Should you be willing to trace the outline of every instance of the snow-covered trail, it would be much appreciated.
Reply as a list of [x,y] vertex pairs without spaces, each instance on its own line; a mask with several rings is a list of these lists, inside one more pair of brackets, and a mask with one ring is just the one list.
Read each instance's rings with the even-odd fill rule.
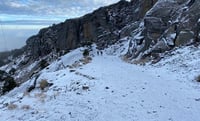
[[[76,72],[69,72],[69,69],[65,69],[56,71],[48,72],[39,78],[46,78],[50,80],[54,80],[54,86],[50,88],[47,92],[41,93],[44,95],[39,95],[39,89],[33,92],[16,103],[19,107],[25,105],[30,105],[30,109],[26,110],[18,108],[13,110],[9,110],[5,108],[0,109],[0,119],[3,121],[36,121],[34,120],[43,121],[117,121],[199,121],[200,107],[200,100],[199,89],[195,89],[190,83],[192,82],[186,80],[176,73],[173,73],[165,69],[148,66],[143,66],[145,67],[130,64],[123,62],[119,57],[103,55],[105,56],[94,56],[92,62],[75,69]],[[80,84],[87,85],[90,89],[82,90]],[[93,79],[88,79],[87,76],[95,78]],[[13,100],[12,98],[7,100]],[[54,70],[50,68],[49,70]]]
[[199,97],[199,91],[192,87],[187,83],[183,83],[184,78],[176,78],[179,77],[176,73],[167,72],[167,70],[152,69],[134,65],[131,65],[121,61],[118,57],[106,56],[102,57],[101,56],[94,58],[93,63],[87,65],[82,69],[81,73],[86,73],[92,76],[97,78],[96,85],[95,89],[90,93],[90,97],[95,97],[91,100],[98,105],[99,114],[95,120],[99,121],[100,120],[108,121],[112,119],[116,121],[152,121],[165,121],[169,120],[174,121],[198,121],[199,119],[200,102],[196,101]]

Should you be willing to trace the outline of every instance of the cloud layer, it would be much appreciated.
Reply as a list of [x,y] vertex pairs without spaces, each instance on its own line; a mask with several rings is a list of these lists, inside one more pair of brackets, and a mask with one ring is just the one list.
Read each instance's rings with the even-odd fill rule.
[[67,18],[71,18],[81,16],[98,8],[98,7],[108,5],[120,1],[118,0],[1,0],[0,3],[0,12],[1,18],[0,18],[2,21],[13,20],[27,20],[25,19],[40,20],[40,19],[47,20],[52,19],[56,20],[60,19],[62,20]]
[[1,28],[0,35],[0,51],[3,51],[22,47],[25,43],[26,39],[32,35],[38,33],[39,29],[50,25],[54,23],[58,23],[64,21],[65,19],[77,17],[81,16],[94,10],[102,6],[108,5],[120,1],[118,0],[0,0],[0,30]]

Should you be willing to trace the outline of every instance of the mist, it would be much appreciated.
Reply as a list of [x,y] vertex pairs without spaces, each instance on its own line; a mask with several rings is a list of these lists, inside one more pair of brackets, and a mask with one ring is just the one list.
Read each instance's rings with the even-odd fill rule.
[[26,44],[26,40],[31,36],[37,34],[40,29],[48,26],[46,25],[5,25],[3,26],[2,24],[0,34],[0,49],[1,53],[3,51],[7,51],[15,49],[18,49],[22,47]]

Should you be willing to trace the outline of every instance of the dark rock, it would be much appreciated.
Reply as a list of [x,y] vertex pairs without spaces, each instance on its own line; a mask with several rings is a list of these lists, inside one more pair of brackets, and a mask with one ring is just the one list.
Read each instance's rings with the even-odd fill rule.
[[89,88],[89,86],[82,86],[83,91],[84,90],[88,90]]
[[[155,17],[145,17],[144,20],[144,26],[146,26],[147,32],[152,33],[163,33],[164,31],[167,27],[164,23],[161,18]],[[152,39],[156,39],[158,38],[154,38]]]
[[154,53],[162,53],[171,49],[172,49],[177,46],[190,44],[191,43],[199,42],[200,40],[199,32],[200,32],[199,22],[200,20],[200,1],[194,0],[186,1],[188,0],[175,0],[173,1],[167,0],[163,1],[158,1],[156,5],[147,12],[144,18],[144,21],[139,24],[143,25],[141,26],[135,30],[134,30],[132,35],[136,36],[138,37],[132,37],[134,38],[130,41],[129,48],[129,49],[126,55],[129,59],[139,58],[143,58],[151,55]]
[[70,72],[75,72],[77,70],[70,70]]
[[39,64],[41,69],[43,69],[47,67],[48,65],[49,67],[49,63],[45,60],[43,60],[45,59],[41,60]]
[[17,85],[17,84],[14,79],[14,78],[9,75],[9,74],[4,71],[0,71],[0,95],[6,94],[5,93],[10,91],[16,87]]
[[175,41],[175,45],[177,46],[186,45],[190,43],[192,43],[192,42],[194,39],[194,32],[185,30],[186,31],[181,31],[177,37],[177,39]]
[[16,71],[16,69],[15,68],[11,68],[9,72],[9,74],[14,75]]
[[109,89],[109,87],[105,87],[105,89]]
[[0,70],[0,95],[2,95],[10,91],[16,87],[17,85],[17,84],[13,77],[8,73],[2,70]]
[[31,92],[34,88],[35,90],[35,86],[33,85],[32,85],[27,89],[27,92]]
[[[31,37],[26,41],[27,45],[26,46],[29,51],[30,57],[37,59],[38,58],[46,55],[52,52],[56,52],[66,50],[74,49],[80,46],[88,45],[86,43],[96,43],[99,49],[102,49],[106,47],[111,44],[113,44],[118,41],[122,37],[124,37],[131,33],[129,32],[133,30],[140,24],[137,24],[129,27],[128,25],[137,21],[141,21],[145,14],[152,6],[157,0],[145,1],[147,0],[136,1],[138,0],[133,0],[130,2],[124,1],[126,0],[122,0],[117,3],[106,7],[102,7],[92,13],[91,13],[79,18],[66,20],[65,22],[46,28],[40,30],[38,34]],[[123,28],[123,32],[121,34],[120,32]]]

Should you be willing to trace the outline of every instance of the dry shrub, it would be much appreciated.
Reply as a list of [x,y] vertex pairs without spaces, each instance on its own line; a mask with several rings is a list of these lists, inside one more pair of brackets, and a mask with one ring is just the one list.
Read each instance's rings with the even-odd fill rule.
[[35,97],[38,98],[44,98],[42,99],[46,98],[46,94],[42,93],[35,93]]
[[140,65],[144,66],[146,63],[150,61],[151,60],[147,57],[145,58],[143,58],[136,60],[133,61],[132,64]]
[[24,110],[29,110],[31,107],[28,105],[24,105],[20,108]]
[[80,62],[79,61],[75,61],[72,65],[72,67],[76,68],[81,66]]
[[92,58],[88,56],[86,57],[85,58],[80,60],[83,64],[87,64],[91,62],[92,60]]
[[129,63],[130,63],[130,59],[126,56],[121,56],[121,59],[126,62]]
[[13,110],[17,108],[18,106],[15,104],[11,103],[6,107],[10,110]]
[[84,63],[84,65],[90,63],[92,61],[92,57],[87,56],[83,56],[85,57],[81,59],[77,61],[75,61],[72,65],[68,65],[66,66],[70,69],[81,67]]
[[35,98],[38,98],[41,102],[45,102],[45,97],[46,99],[47,95],[43,93],[35,93]]
[[89,56],[85,58],[88,60],[91,61],[92,59],[93,58]]
[[121,56],[122,60],[128,63],[132,64],[141,65],[145,65],[146,63],[151,61],[151,58],[147,56],[148,57],[144,57],[136,59],[131,59],[131,57],[129,57],[125,55],[126,56]]
[[39,86],[41,90],[44,90],[47,86],[48,88],[49,84],[47,80],[41,80],[40,85],[41,86]]
[[90,80],[92,80],[96,78],[94,77],[80,73],[81,72],[75,72],[75,74],[89,79]]

